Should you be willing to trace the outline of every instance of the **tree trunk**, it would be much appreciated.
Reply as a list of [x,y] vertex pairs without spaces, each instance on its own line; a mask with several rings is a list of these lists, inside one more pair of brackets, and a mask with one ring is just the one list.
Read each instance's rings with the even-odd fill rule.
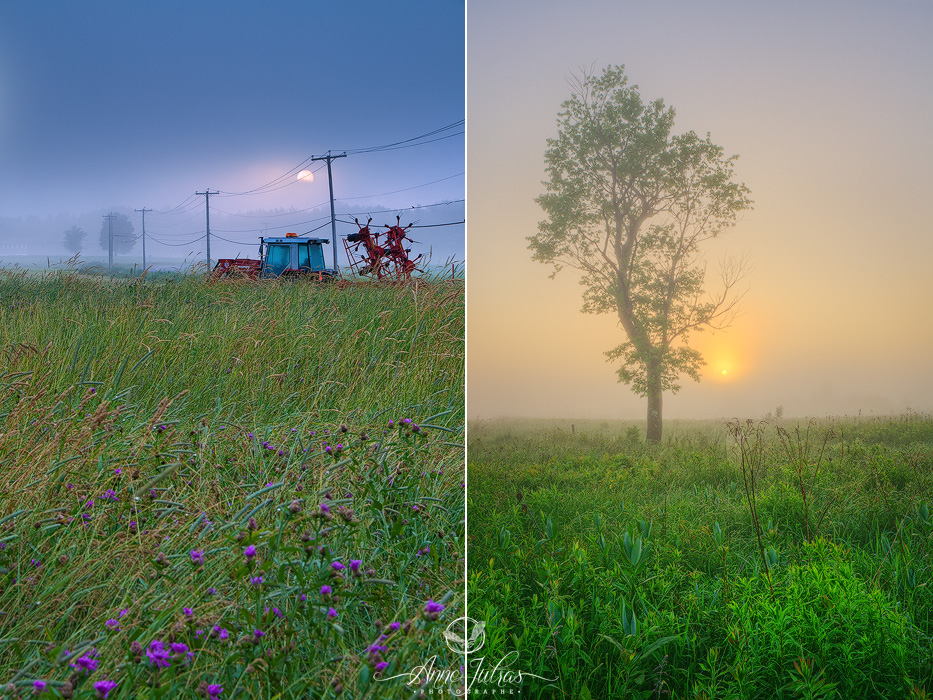
[[662,431],[662,385],[660,368],[654,369],[649,367],[647,381],[647,397],[648,401],[647,414],[647,423],[646,438],[648,442],[657,444],[661,441]]

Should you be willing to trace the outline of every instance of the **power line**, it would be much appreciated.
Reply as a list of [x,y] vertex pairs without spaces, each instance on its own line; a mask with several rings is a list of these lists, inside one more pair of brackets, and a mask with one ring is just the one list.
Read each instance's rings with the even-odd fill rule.
[[[383,145],[358,149],[346,149],[346,153],[357,154],[394,149],[405,144],[420,145],[411,143],[421,139],[436,135],[445,131],[465,125],[465,120],[459,120],[455,122],[418,136],[392,143]],[[464,133],[462,131],[442,137],[447,138]]]
[[150,238],[158,244],[168,246],[179,247],[193,244],[202,240],[207,236],[202,236],[192,241],[181,243],[169,243],[161,241],[150,235]]
[[[342,149],[345,154],[359,154],[370,153],[414,147],[431,143],[463,134],[464,130],[446,134],[435,139],[423,140],[428,138],[465,125],[465,120],[462,119],[420,135],[399,141],[382,145],[355,149]],[[289,170],[265,184],[244,192],[221,192],[219,196],[239,196],[272,192],[296,184],[298,180],[282,183],[289,177],[300,171],[306,164],[321,159],[311,156]],[[315,173],[323,168],[319,168],[311,173]]]
[[389,195],[417,189],[462,176],[466,173],[461,171],[460,173],[426,183],[419,185],[394,191],[355,197],[346,197],[341,199],[341,201],[345,201],[356,200]]
[[[412,228],[423,228],[442,227],[458,225],[465,224],[465,219],[460,221],[435,224],[424,224],[426,225],[412,224],[409,226]],[[348,224],[352,224],[356,222],[342,220],[338,220],[342,223]]]

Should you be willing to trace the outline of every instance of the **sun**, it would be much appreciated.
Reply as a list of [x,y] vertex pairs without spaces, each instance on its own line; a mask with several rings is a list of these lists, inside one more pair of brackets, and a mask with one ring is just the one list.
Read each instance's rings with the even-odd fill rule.
[[314,178],[313,173],[309,170],[303,170],[297,174],[297,180],[301,181],[312,182]]
[[725,369],[724,368],[721,372],[721,374],[725,376],[726,375],[728,374],[728,371]]

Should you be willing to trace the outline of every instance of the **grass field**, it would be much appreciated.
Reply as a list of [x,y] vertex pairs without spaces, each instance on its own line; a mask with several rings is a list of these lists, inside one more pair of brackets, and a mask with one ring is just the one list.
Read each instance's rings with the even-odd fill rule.
[[440,633],[463,603],[463,286],[430,279],[399,286],[371,284],[206,283],[200,274],[155,280],[118,280],[59,271],[0,273],[0,691],[7,697],[324,698],[411,697],[410,671],[437,655],[436,667],[459,666]]
[[469,424],[469,616],[485,622],[486,644],[478,654],[487,668],[505,658],[510,669],[526,674],[519,687],[523,697],[590,698],[925,698],[933,689],[933,520],[929,506],[933,489],[933,417],[913,414],[876,419],[670,424],[663,445],[645,445],[639,426],[605,422],[482,421]]

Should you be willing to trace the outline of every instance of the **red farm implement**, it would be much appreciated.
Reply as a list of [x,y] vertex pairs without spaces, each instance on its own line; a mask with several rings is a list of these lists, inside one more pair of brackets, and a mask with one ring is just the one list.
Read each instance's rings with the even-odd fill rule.
[[412,260],[409,256],[411,248],[405,248],[405,241],[414,242],[406,235],[412,224],[401,228],[400,219],[397,215],[397,224],[393,226],[385,225],[386,231],[373,233],[370,229],[371,217],[364,226],[355,219],[359,231],[343,238],[348,261],[355,274],[362,276],[370,276],[380,279],[390,279],[395,280],[410,279],[413,272],[422,272],[415,264],[422,258],[420,254]]

